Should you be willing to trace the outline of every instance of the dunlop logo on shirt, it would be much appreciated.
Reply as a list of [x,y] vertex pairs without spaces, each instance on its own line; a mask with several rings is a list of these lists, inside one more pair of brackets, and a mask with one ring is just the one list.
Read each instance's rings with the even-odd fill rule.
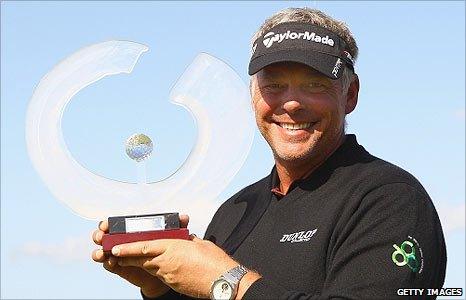
[[301,242],[308,242],[317,231],[317,227],[316,229],[306,231],[302,231],[294,233],[288,234],[284,234],[280,241],[282,243],[288,242],[292,243]]

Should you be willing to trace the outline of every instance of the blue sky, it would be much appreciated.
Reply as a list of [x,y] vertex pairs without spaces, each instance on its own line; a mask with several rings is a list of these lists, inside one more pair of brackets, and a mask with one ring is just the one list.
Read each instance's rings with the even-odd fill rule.
[[[123,146],[125,139],[135,132],[145,132],[153,138],[156,145],[153,156],[148,164],[148,176],[151,181],[163,178],[178,168],[186,158],[194,142],[195,134],[194,122],[187,111],[168,102],[168,92],[178,77],[199,52],[207,52],[228,62],[246,83],[251,36],[265,18],[282,8],[306,6],[316,7],[347,23],[355,36],[360,49],[360,55],[356,68],[361,84],[358,108],[348,118],[348,132],[357,134],[359,142],[375,155],[401,166],[416,176],[428,191],[438,209],[446,236],[448,259],[446,287],[464,287],[465,277],[465,92],[465,33],[464,2],[318,2],[88,2],[25,2],[1,1],[1,281],[1,298],[139,298],[138,290],[118,279],[90,260],[92,246],[90,235],[97,222],[80,218],[53,197],[34,169],[27,154],[24,135],[26,109],[35,87],[43,76],[65,57],[88,45],[114,39],[130,40],[148,45],[150,50],[142,56],[132,73],[107,77],[77,94],[65,111],[63,118],[63,134],[68,147],[75,159],[94,172],[116,180],[136,181],[134,164],[125,157]],[[265,176],[274,164],[270,151],[256,130],[255,140],[244,166],[216,202],[190,212],[192,219],[191,231],[202,234],[209,219],[221,202],[243,187]]]

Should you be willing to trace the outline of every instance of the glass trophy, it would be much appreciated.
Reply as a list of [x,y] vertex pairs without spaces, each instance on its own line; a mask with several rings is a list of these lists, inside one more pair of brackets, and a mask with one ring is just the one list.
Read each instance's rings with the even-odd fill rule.
[[153,147],[150,137],[143,134],[136,134],[128,138],[126,145],[126,154],[135,161],[139,172],[137,183],[124,182],[104,177],[91,172],[76,161],[68,150],[63,138],[61,123],[64,110],[75,94],[81,90],[107,76],[123,73],[131,73],[139,58],[149,48],[142,44],[129,41],[107,41],[83,48],[63,60],[42,78],[36,88],[30,101],[26,118],[26,139],[29,156],[36,170],[54,196],[80,217],[95,220],[109,219],[109,233],[103,237],[103,251],[108,251],[115,245],[129,242],[162,238],[189,238],[188,230],[180,227],[178,211],[215,200],[239,170],[247,157],[253,140],[254,124],[248,89],[236,72],[224,62],[206,53],[199,53],[177,81],[169,94],[170,103],[182,106],[191,113],[197,128],[197,139],[188,157],[176,171],[164,179],[156,182],[146,182],[144,160],[148,159]]

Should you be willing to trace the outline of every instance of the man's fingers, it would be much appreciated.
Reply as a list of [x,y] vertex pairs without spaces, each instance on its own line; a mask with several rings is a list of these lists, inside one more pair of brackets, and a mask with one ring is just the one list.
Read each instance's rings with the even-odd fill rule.
[[180,217],[180,227],[183,228],[187,228],[189,221],[189,216],[187,215],[182,215],[178,216]]
[[103,262],[103,267],[108,271],[112,273],[118,274],[121,268],[118,264],[118,262],[116,258],[114,257],[110,257]]
[[151,269],[156,269],[157,267],[154,261],[154,257],[127,257],[123,258],[119,258],[117,262],[119,266],[126,267],[132,266],[135,267],[143,268],[148,270]]
[[107,259],[102,249],[97,249],[99,250],[94,250],[92,253],[92,259],[97,262],[103,262]]
[[99,222],[98,228],[102,231],[104,232],[108,232],[108,221],[106,220],[102,220],[104,221]]
[[133,256],[157,256],[165,252],[166,248],[176,240],[172,240],[163,239],[159,240],[155,240],[136,242],[118,245],[112,248],[112,255],[122,257]]
[[104,232],[100,230],[95,230],[92,235],[92,238],[95,244],[100,245],[101,245],[102,239]]
[[204,242],[204,240],[203,240],[199,238],[198,238],[196,234],[191,234],[190,237],[192,241],[197,243],[202,242]]

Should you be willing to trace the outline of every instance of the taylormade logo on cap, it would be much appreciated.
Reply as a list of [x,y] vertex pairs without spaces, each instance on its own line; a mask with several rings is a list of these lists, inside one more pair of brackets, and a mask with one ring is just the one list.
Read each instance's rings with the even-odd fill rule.
[[338,72],[342,64],[342,61],[339,57],[338,60],[337,60],[335,65],[332,71],[332,73],[335,77],[336,79],[338,76],[337,77],[338,73]]
[[292,32],[289,30],[285,33],[279,33],[275,34],[274,32],[269,32],[266,34],[264,36],[263,42],[266,48],[268,48],[272,46],[274,42],[280,43],[284,40],[290,39],[294,40],[295,39],[302,39],[328,45],[332,47],[334,46],[334,41],[328,35],[324,37],[319,36],[314,32],[309,33],[309,31],[301,32]]

